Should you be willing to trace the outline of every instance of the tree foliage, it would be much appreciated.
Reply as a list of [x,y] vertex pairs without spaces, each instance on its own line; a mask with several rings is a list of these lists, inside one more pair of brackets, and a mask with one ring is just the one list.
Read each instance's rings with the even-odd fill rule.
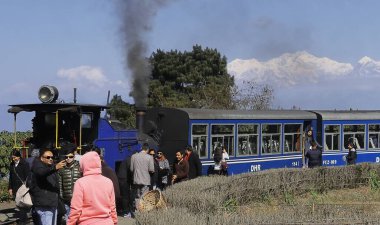
[[[152,75],[149,85],[148,107],[166,107],[189,108],[231,109],[251,109],[262,110],[270,108],[273,100],[273,88],[267,85],[260,85],[252,81],[245,82],[241,85],[237,86],[232,76],[227,73],[227,61],[226,57],[221,55],[216,49],[207,48],[203,49],[200,45],[195,45],[191,52],[181,52],[177,50],[172,50],[168,52],[159,49],[150,56],[149,60],[152,70]],[[123,101],[120,95],[115,95],[111,101],[109,113],[112,119],[116,119],[127,125],[127,127],[135,127],[135,106]]]
[[123,101],[121,96],[119,95],[114,95],[110,102],[108,106],[112,107],[107,112],[109,115],[111,120],[119,120],[125,127],[130,128],[135,128],[136,121],[135,118],[135,106],[124,101]]
[[[1,177],[5,175],[6,177],[9,173],[9,168],[11,161],[11,153],[14,147],[15,143],[14,137],[15,137],[13,132],[3,131],[1,131],[0,134],[0,202],[10,200],[11,196],[9,196],[8,189],[8,183],[6,180],[2,180]],[[18,146],[22,146],[23,141],[27,140],[32,137],[32,132],[28,131],[26,132],[16,132],[16,145]],[[24,150],[20,150],[24,152],[25,148]]]
[[159,49],[151,55],[150,60],[152,67],[152,79],[150,82],[150,88],[148,102],[148,106],[155,107],[182,107],[205,108],[223,108],[227,109],[233,107],[231,90],[234,84],[234,79],[227,72],[227,61],[226,57],[221,55],[217,50],[208,48],[204,49],[199,45],[194,45],[192,52],[180,52],[176,50],[165,52]]

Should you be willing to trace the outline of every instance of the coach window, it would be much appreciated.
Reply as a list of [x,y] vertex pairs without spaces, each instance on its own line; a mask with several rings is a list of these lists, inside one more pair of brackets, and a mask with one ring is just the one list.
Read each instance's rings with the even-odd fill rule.
[[380,125],[378,124],[369,124],[368,127],[368,139],[369,149],[379,149],[380,147]]
[[262,144],[261,142],[262,148],[262,153],[265,154],[275,154],[280,153],[281,139],[281,124],[262,124]]
[[347,149],[347,145],[349,142],[353,143],[356,149],[365,149],[365,141],[364,143],[365,137],[365,125],[363,124],[359,125],[345,125],[343,126],[344,134],[344,149]]
[[285,140],[284,145],[284,152],[300,152],[301,150],[301,138],[302,124],[285,124],[284,127],[284,136]]
[[259,139],[258,130],[258,125],[251,125],[246,124],[248,125],[238,125],[238,149],[237,154],[238,156],[253,155],[257,155],[258,153],[258,137]]
[[229,155],[233,156],[234,154],[234,125],[217,125],[213,124],[215,125],[211,125],[211,146],[212,152],[214,151],[217,146],[224,146],[226,149]]
[[202,124],[192,125],[192,145],[194,149],[194,151],[196,151],[200,157],[200,158],[204,158],[208,156],[206,149],[207,149],[208,131],[208,125]]
[[327,150],[335,150],[339,151],[340,149],[340,125],[325,125],[324,135],[325,137],[324,149]]

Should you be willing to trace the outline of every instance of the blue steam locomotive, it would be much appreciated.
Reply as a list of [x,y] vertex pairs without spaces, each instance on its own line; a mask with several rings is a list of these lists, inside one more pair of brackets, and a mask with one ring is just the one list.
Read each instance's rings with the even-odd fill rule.
[[11,105],[8,111],[14,114],[15,132],[18,112],[34,112],[33,125],[33,136],[30,141],[34,148],[54,148],[59,152],[63,141],[76,143],[78,151],[84,153],[91,146],[96,145],[101,149],[105,160],[110,166],[116,170],[123,159],[138,151],[143,143],[148,143],[153,148],[162,150],[171,163],[175,161],[175,152],[190,144],[200,157],[203,167],[204,175],[214,166],[213,158],[214,149],[218,146],[224,146],[229,154],[229,174],[252,172],[274,168],[299,167],[303,166],[305,130],[314,129],[314,139],[323,146],[323,166],[337,166],[346,165],[345,156],[348,152],[347,145],[348,141],[354,142],[357,149],[358,163],[365,162],[380,163],[380,111],[335,111],[278,110],[256,111],[228,110],[194,109],[158,108],[136,110],[136,129],[123,129],[117,121],[110,120],[105,116],[101,116],[102,111],[108,110],[108,106],[76,103],[75,98],[73,103],[56,102],[58,95],[58,91],[54,86],[43,85],[38,92],[41,103]]

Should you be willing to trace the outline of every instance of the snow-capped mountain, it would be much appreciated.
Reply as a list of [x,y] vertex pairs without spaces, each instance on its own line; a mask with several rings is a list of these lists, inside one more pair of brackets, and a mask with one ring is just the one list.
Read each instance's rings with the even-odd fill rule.
[[380,76],[380,61],[375,61],[369,57],[366,56],[361,59],[360,59],[355,67],[355,74],[356,74],[360,76],[365,76],[367,77],[372,76]]
[[315,56],[304,51],[300,52],[292,53],[287,53],[280,56],[264,62],[261,62],[255,59],[244,60],[240,59],[234,60],[228,64],[227,68],[229,73],[234,76],[237,82],[247,80],[254,80],[257,82],[269,83],[279,85],[293,85],[304,82],[317,82],[322,78],[332,78],[345,76],[353,72],[354,68],[350,63],[341,63],[325,57],[321,58]]

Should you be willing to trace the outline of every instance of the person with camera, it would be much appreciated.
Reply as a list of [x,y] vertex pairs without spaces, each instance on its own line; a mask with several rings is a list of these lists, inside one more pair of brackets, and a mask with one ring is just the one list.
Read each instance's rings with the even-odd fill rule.
[[66,161],[63,160],[54,165],[53,156],[54,158],[53,152],[49,149],[42,149],[40,153],[40,157],[34,160],[32,167],[32,183],[30,191],[32,198],[34,210],[36,213],[36,217],[34,223],[38,225],[55,225],[57,222],[57,210],[59,198],[59,190],[58,171],[62,169],[66,165]]

